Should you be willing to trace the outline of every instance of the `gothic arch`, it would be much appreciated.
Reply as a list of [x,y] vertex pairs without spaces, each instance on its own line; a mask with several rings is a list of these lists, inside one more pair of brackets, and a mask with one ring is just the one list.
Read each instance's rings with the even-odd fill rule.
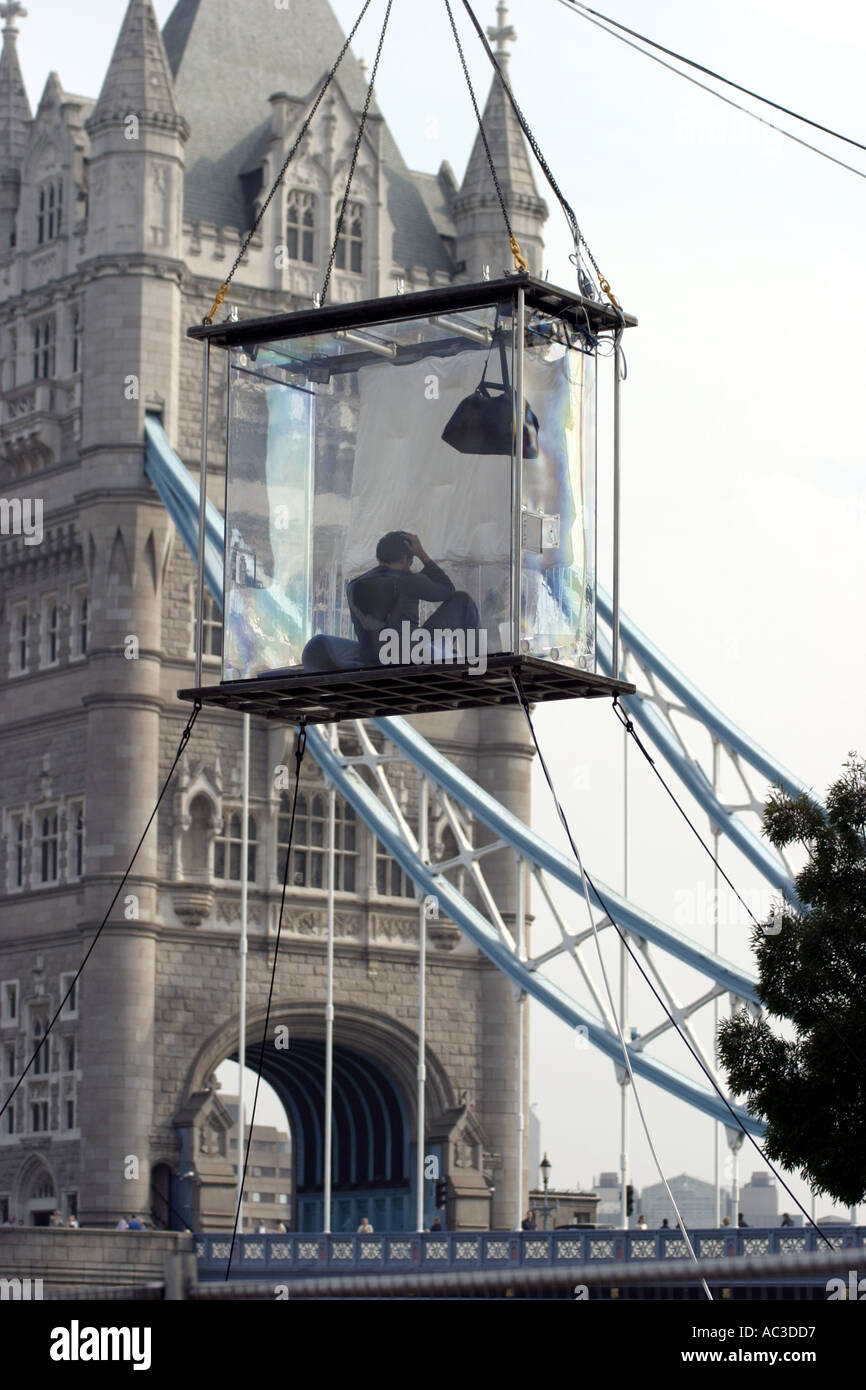
[[172,878],[174,882],[209,882],[211,877],[211,849],[214,834],[223,817],[222,778],[218,765],[211,778],[201,765],[191,774],[188,764],[184,761],[173,801],[172,834]]
[[32,1152],[24,1159],[14,1180],[13,1189],[13,1208],[18,1216],[25,1217],[32,1216],[35,1210],[39,1209],[43,1214],[47,1214],[59,1205],[57,1178],[47,1158],[40,1152]]
[[[335,1020],[333,1058],[333,1230],[354,1232],[362,1215],[370,1215],[379,1229],[407,1230],[412,1228],[411,1200],[416,1172],[411,1151],[417,1145],[416,1040],[408,1029],[367,1009],[341,1007]],[[274,1008],[268,1030],[274,1042],[279,1025],[288,1027],[288,1047],[266,1046],[262,1074],[276,1092],[288,1116],[291,1134],[292,1222],[297,1231],[321,1230],[323,1210],[325,1137],[325,1040],[321,1006],[299,1003]],[[213,1072],[224,1058],[237,1059],[237,1019],[233,1019],[212,1035],[200,1051],[188,1075],[186,1093],[176,1112],[176,1122],[182,1130],[194,1106],[200,1111],[204,1100],[219,1102],[211,1089]],[[423,1144],[447,1121],[453,1089],[437,1057],[427,1050],[427,1113]],[[247,1065],[254,1070],[259,1060],[264,1016],[261,1010],[250,1018],[247,1033]],[[200,1178],[203,1172],[197,1148],[194,1160]]]
[[24,165],[23,178],[25,182],[36,182],[43,178],[60,175],[63,163],[63,157],[57,138],[59,132],[43,130],[37,137],[26,156]]
[[[334,1025],[334,1044],[368,1058],[390,1076],[401,1094],[411,1120],[413,1136],[415,1131],[417,1074],[417,1035],[397,1021],[361,1007],[340,1005],[337,1010]],[[185,1104],[191,1096],[205,1089],[209,1079],[223,1060],[236,1052],[238,1043],[238,1018],[234,1015],[205,1041],[190,1068],[180,1104]],[[324,1038],[323,1006],[297,1002],[276,1005],[271,1009],[270,1030],[281,1024],[288,1026],[290,1049],[292,1037],[314,1042]],[[456,1104],[455,1092],[445,1068],[428,1044],[426,1051],[428,1123]],[[264,1023],[264,1011],[248,1014],[247,1029],[247,1051],[252,1055],[260,1042]]]

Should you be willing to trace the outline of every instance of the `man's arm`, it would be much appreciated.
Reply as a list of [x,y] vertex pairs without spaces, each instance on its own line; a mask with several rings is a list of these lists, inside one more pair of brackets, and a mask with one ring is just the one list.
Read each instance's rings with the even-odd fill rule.
[[423,567],[422,572],[406,574],[405,580],[401,575],[401,587],[404,592],[420,599],[435,600],[442,600],[450,596],[454,591],[454,584],[445,573],[429,556],[416,535],[407,532],[407,540],[412,554],[421,560]]

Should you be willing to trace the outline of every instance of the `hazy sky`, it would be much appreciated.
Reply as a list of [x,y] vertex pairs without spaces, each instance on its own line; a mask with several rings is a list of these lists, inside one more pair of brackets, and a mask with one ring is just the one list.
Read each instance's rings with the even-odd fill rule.
[[[629,378],[624,391],[623,607],[716,704],[788,767],[821,792],[864,738],[863,424],[864,182],[692,87],[589,25],[554,0],[514,0],[509,15],[519,34],[510,70],[518,98],[617,296],[641,323],[627,338]],[[838,0],[815,6],[791,0],[608,0],[614,17],[796,110],[866,143],[862,103],[866,9]],[[377,86],[378,100],[411,167],[432,171],[446,158],[461,177],[475,129],[442,4],[396,1]],[[610,1061],[574,1049],[568,1031],[534,1007],[532,1085],[556,1185],[590,1181],[601,1170],[619,1167],[619,1099]],[[616,888],[622,883],[621,735],[607,704],[547,706],[537,722],[587,864]],[[645,767],[631,759],[629,890],[636,901],[670,922],[688,900],[702,901],[712,883],[711,868]],[[86,11],[55,0],[29,0],[18,48],[34,106],[52,68],[68,90],[96,96],[124,11],[122,0],[88,0]],[[712,1126],[644,1082],[641,1091],[666,1171],[712,1177]],[[565,224],[549,196],[549,278],[573,285]],[[725,909],[721,953],[747,964],[749,931]],[[778,117],[798,134],[866,171],[866,154]],[[631,1159],[638,1187],[657,1179],[633,1114]],[[375,0],[354,49],[372,61],[385,0]],[[762,887],[754,871],[728,850],[724,862],[744,896]],[[534,826],[558,837],[544,786],[535,787]],[[631,1020],[644,1027],[655,1015],[635,985]],[[480,92],[490,85],[486,60],[468,45]],[[351,26],[361,0],[334,0],[343,27]],[[686,1071],[683,1046],[671,1042],[657,1054]],[[676,924],[710,942],[708,920]],[[685,997],[695,979],[672,970],[672,986]],[[494,0],[476,0],[481,22],[494,21]],[[743,1154],[742,1181],[761,1164]],[[172,10],[171,0],[156,0],[161,23]]]

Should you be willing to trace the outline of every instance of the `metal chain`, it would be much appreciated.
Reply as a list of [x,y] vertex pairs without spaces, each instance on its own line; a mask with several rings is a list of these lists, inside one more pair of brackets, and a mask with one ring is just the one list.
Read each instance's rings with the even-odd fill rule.
[[529,267],[521,253],[512,228],[498,176],[493,160],[481,114],[469,73],[463,49],[454,19],[449,0],[445,0],[445,5],[460,59],[465,80],[470,94],[487,160],[508,234],[511,249],[515,259],[515,266],[525,270]]
[[571,228],[577,254],[582,244],[595,271],[600,286],[616,309],[620,307],[610,288],[609,283],[601,272],[590,248],[580,229],[575,213],[563,195],[551,170],[501,68],[482,28],[468,0],[463,0],[464,6],[475,28],[515,113],[525,136],[550,186],[561,206]]
[[232,267],[218,294],[210,311],[203,321],[207,326],[212,323],[214,316],[227,295],[233,276],[244,258],[251,242],[271,202],[302,142],[321,102],[343,59],[372,1],[366,0],[363,7],[336,60],[328,74],[304,123],[282,166],[281,170],[244,241]]
[[346,188],[339,215],[334,239],[319,301],[320,307],[325,304],[347,209],[354,175],[371,103],[374,85],[390,16],[393,0],[389,0],[368,87],[366,97],[349,170]]

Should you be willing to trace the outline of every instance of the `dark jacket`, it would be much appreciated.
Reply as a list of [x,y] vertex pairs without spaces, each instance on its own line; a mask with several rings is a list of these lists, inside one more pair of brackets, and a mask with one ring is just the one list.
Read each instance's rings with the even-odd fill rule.
[[413,629],[418,625],[420,600],[443,602],[455,592],[453,583],[439,566],[430,560],[420,572],[399,570],[380,564],[347,584],[347,596],[361,650],[362,662],[377,664],[379,654],[379,635],[384,629],[393,628],[399,633],[402,621],[407,620]]

